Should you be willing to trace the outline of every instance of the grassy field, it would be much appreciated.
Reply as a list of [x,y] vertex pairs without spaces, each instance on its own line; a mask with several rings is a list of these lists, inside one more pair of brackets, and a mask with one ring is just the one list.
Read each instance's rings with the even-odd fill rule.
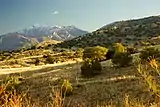
[[45,107],[47,103],[51,100],[53,96],[52,97],[51,93],[55,92],[53,91],[60,88],[61,86],[62,80],[66,79],[70,81],[72,83],[73,89],[73,94],[70,96],[66,97],[64,101],[64,105],[69,105],[69,107],[74,107],[79,104],[82,106],[87,107],[93,107],[102,106],[106,107],[110,105],[110,104],[114,105],[118,107],[124,106],[124,99],[127,98],[135,104],[140,105],[139,103],[143,103],[145,107],[149,106],[155,101],[155,97],[153,93],[149,90],[147,86],[143,80],[143,78],[140,78],[139,74],[138,74],[136,66],[132,66],[123,68],[115,68],[111,66],[111,62],[110,61],[106,61],[101,63],[103,67],[102,74],[94,77],[92,78],[82,78],[80,74],[80,70],[81,62],[71,62],[60,64],[53,64],[41,66],[24,68],[1,69],[0,78],[1,80],[6,78],[8,76],[20,77],[23,78],[22,82],[18,85],[18,89],[19,88],[21,92],[27,92],[33,101],[37,102],[38,101],[42,107]]
[[[64,54],[63,56],[63,52],[55,53],[53,51],[49,50],[39,50],[33,51],[29,50],[31,51],[25,51],[21,53],[16,53],[12,54],[8,53],[6,53],[10,55],[6,56],[1,55],[6,58],[3,59],[5,60],[0,60],[0,69],[5,69],[9,68],[7,69],[14,68],[20,68],[20,70],[23,66],[24,70],[26,67],[34,67],[38,65],[45,66],[46,64],[50,64],[57,63],[73,61],[73,60],[78,59],[74,57],[74,52],[70,52],[71,54],[71,56],[66,55]],[[32,53],[34,55],[29,55]],[[38,63],[35,62],[38,60]],[[48,57],[49,61],[47,59]]]

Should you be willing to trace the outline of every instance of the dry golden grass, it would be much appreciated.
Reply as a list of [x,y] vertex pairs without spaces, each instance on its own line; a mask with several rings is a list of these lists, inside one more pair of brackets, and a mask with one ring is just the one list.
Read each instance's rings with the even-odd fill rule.
[[[75,63],[64,65],[50,66],[46,66],[42,68],[38,69],[33,69],[31,68],[21,73],[9,74],[23,77],[22,83],[19,84],[18,87],[22,93],[26,92],[30,96],[31,100],[27,101],[29,106],[38,107],[60,107],[64,106],[75,107],[143,107],[154,106],[153,103],[158,101],[157,96],[150,90],[153,86],[152,83],[149,88],[145,80],[141,74],[137,72],[137,66],[134,66],[122,68],[113,68],[104,64],[108,62],[103,62],[103,68],[102,75],[95,76],[94,78],[90,78],[86,79],[81,77],[80,72],[80,63]],[[67,97],[63,98],[58,90],[59,90],[64,79],[68,80],[72,83],[73,89],[73,94]],[[159,65],[156,65],[154,60],[150,61],[150,66],[156,66],[157,70]],[[142,65],[140,71],[140,72],[146,70],[147,67]],[[3,79],[8,75],[2,74],[4,75],[0,75],[0,78]],[[148,79],[149,82],[152,79]],[[147,66],[149,67],[149,63]],[[17,71],[12,71],[15,72]]]

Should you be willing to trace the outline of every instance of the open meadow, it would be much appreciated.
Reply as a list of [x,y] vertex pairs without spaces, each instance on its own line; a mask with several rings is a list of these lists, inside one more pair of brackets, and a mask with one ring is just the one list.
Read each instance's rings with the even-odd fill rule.
[[[63,100],[63,104],[66,106],[73,107],[77,106],[77,107],[81,106],[86,107],[106,107],[110,106],[123,107],[127,103],[133,103],[137,107],[141,107],[143,103],[144,107],[148,107],[155,101],[155,95],[150,91],[145,82],[140,76],[137,70],[137,66],[124,67],[120,68],[115,68],[111,66],[110,60],[108,61],[101,62],[102,68],[103,66],[102,74],[91,78],[82,78],[80,72],[81,61],[74,61],[65,63],[57,64],[53,64],[41,66],[22,68],[1,69],[0,78],[4,79],[9,76],[15,78],[19,78],[20,80],[17,86],[17,90],[21,93],[26,93],[30,96],[32,101],[39,104],[38,106],[44,107],[48,107],[50,103],[56,99],[55,95],[54,95],[56,91],[61,89],[61,85],[63,80],[67,79],[72,84],[73,88],[73,92],[70,96],[66,96]],[[128,98],[129,102],[124,102],[128,99],[125,98]]]

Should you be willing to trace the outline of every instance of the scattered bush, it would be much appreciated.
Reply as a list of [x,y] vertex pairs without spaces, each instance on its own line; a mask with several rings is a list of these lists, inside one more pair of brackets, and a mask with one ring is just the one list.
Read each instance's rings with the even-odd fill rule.
[[43,55],[43,58],[47,58],[49,56],[47,55]]
[[74,56],[73,52],[69,51],[63,51],[62,54],[62,56],[67,56],[69,58],[73,58],[73,54]]
[[98,61],[106,59],[105,58],[105,56],[108,50],[104,47],[99,46],[95,46],[93,47],[89,47],[84,50],[83,55],[83,59],[90,58],[92,60],[98,60]]
[[74,55],[76,58],[82,58],[83,56],[83,51],[85,51],[81,48],[78,48]]
[[38,58],[36,58],[34,63],[36,66],[40,64],[40,59]]
[[132,54],[138,53],[138,50],[137,49],[132,47],[128,47],[127,49],[127,53]]
[[15,59],[7,61],[7,63],[11,65],[16,64],[18,64],[18,60],[13,60]]
[[52,56],[48,54],[49,55],[42,56],[46,58],[46,63],[53,64],[55,61],[53,57],[54,56]]
[[152,44],[150,42],[140,41],[140,44],[143,46],[150,46]]
[[108,51],[106,55],[106,59],[108,60],[113,58],[115,51],[113,50],[108,50]]
[[[102,69],[102,67],[99,61],[95,60],[97,61],[92,61],[92,69],[95,70],[95,74],[99,74],[100,72],[99,71],[103,70]],[[96,72],[97,70],[98,72]]]
[[92,60],[88,58],[86,59],[85,60],[82,66],[81,67],[81,74],[85,77],[92,77],[92,76],[100,74],[102,69],[100,62],[97,60]]
[[126,52],[121,53],[115,54],[113,58],[112,59],[112,63],[117,66],[122,67],[128,66],[132,64],[133,57],[129,54]]
[[113,48],[115,52],[115,54],[120,53],[126,52],[125,51],[125,47],[120,43],[115,43],[114,45],[113,43]]
[[68,96],[72,94],[73,88],[71,84],[68,80],[64,80],[61,88],[61,93],[63,97],[66,96]]
[[153,47],[148,47],[150,48],[147,48],[141,51],[140,56],[140,57],[142,60],[143,61],[148,61],[149,56],[150,57],[154,58],[152,57],[156,58],[160,57],[160,51],[157,49]]

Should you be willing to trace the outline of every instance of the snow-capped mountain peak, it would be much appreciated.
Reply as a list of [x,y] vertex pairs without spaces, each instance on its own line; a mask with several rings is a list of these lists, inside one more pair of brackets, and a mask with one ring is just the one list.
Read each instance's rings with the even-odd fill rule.
[[27,28],[21,30],[16,33],[18,33],[22,35],[28,36],[29,37],[33,37],[35,38],[44,36],[51,37],[53,38],[51,39],[60,40],[66,40],[71,39],[75,37],[83,35],[87,33],[89,32],[87,32],[77,28],[74,26],[51,26],[36,24],[33,25]]
[[42,42],[46,38],[55,40],[62,41],[68,40],[79,36],[84,35],[89,32],[87,32],[77,28],[74,26],[51,26],[36,24],[33,25],[28,27],[24,29],[20,30],[16,32],[13,32],[2,35],[0,35],[0,41],[1,45],[0,46],[0,50],[8,50],[17,49],[18,47],[22,47],[23,45],[22,43],[26,44],[31,45],[34,43],[32,42],[37,43]]

